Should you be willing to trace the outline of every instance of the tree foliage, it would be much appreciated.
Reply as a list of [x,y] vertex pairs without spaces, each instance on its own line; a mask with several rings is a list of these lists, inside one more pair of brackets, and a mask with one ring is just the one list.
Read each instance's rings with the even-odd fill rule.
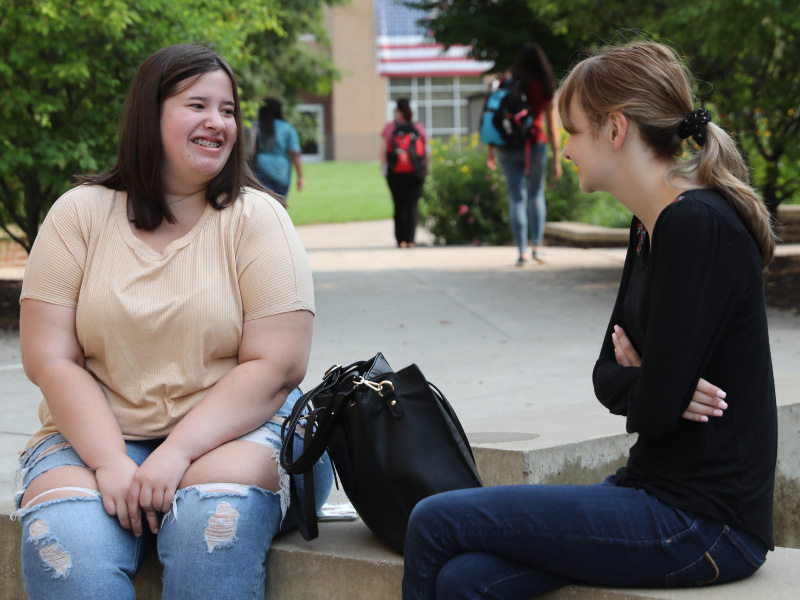
[[473,56],[497,60],[498,70],[509,66],[522,41],[537,41],[542,45],[553,63],[557,76],[564,73],[584,53],[604,45],[643,37],[669,43],[686,58],[693,72],[700,78],[697,89],[701,102],[709,106],[715,116],[738,140],[753,170],[753,179],[773,214],[781,202],[796,196],[800,186],[800,142],[797,135],[800,124],[800,63],[797,59],[797,50],[800,45],[800,5],[792,0],[681,0],[641,2],[637,0],[556,0],[425,0],[414,4],[429,11],[428,27],[437,40],[446,45],[471,44]]
[[[303,27],[317,27],[314,19],[321,20],[321,6],[330,0],[297,0],[289,4],[276,0],[101,0],[4,0],[0,5],[0,162],[0,227],[29,251],[44,214],[55,199],[69,187],[72,174],[108,168],[116,155],[116,133],[121,107],[135,69],[152,51],[171,44],[198,41],[211,43],[231,64],[236,72],[244,74],[242,87],[262,95],[268,88],[290,89],[293,81],[324,88],[324,79],[334,76],[333,66],[296,43]],[[302,56],[307,58],[294,64],[296,71],[271,69],[284,56]],[[245,83],[260,78],[258,85]]]

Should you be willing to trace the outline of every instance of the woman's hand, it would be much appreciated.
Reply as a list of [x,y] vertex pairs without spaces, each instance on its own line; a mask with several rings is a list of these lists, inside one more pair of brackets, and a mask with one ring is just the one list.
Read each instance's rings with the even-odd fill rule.
[[95,470],[95,476],[98,488],[102,498],[104,508],[109,515],[117,517],[121,526],[130,531],[132,519],[140,512],[137,505],[132,511],[127,499],[131,483],[137,470],[137,464],[124,453],[110,458],[109,462],[100,464]]
[[135,535],[139,536],[142,532],[143,525],[139,508],[143,511],[151,531],[158,533],[158,512],[165,513],[169,511],[176,491],[186,471],[191,463],[190,458],[185,454],[175,450],[164,441],[144,462],[137,471],[131,482],[127,495],[128,509],[131,515],[131,527]]
[[620,326],[615,325],[612,335],[612,339],[614,346],[616,362],[625,367],[633,366],[637,367],[641,366],[641,359],[638,353],[635,349],[632,343]]
[[551,169],[551,175],[552,179],[557,180],[562,177],[563,173],[560,154],[557,153],[553,155],[555,156]]
[[486,166],[492,171],[496,171],[497,167],[497,151],[494,145],[488,145],[487,157]]
[[[708,422],[709,417],[721,417],[728,406],[724,399],[727,393],[704,379],[700,378],[692,398],[686,410],[682,415],[682,419],[698,422]],[[641,366],[641,359],[630,340],[621,327],[615,324],[612,336],[617,363],[623,366]]]
[[696,389],[686,411],[682,414],[682,418],[692,421],[701,422],[708,422],[710,416],[720,417],[724,414],[723,412],[728,406],[724,399],[727,393],[705,380],[700,378]]

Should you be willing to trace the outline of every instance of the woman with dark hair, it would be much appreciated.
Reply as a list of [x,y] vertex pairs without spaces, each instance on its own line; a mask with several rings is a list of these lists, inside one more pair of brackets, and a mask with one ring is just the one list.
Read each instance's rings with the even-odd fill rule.
[[291,165],[297,172],[297,190],[302,191],[304,184],[301,159],[301,147],[296,129],[284,119],[281,101],[268,96],[260,109],[257,129],[255,133],[255,151],[254,170],[260,182],[269,189],[283,196],[287,196],[291,185]]
[[413,120],[413,114],[408,98],[397,99],[394,121],[387,123],[381,134],[381,170],[386,178],[392,197],[394,208],[395,238],[399,248],[413,248],[415,244],[415,235],[418,219],[418,202],[421,196],[427,167],[427,134],[423,124]]
[[[532,122],[528,138],[524,145],[516,147],[489,147],[488,166],[494,170],[497,161],[506,181],[509,198],[509,219],[513,235],[519,251],[517,266],[524,266],[528,260],[527,256],[529,240],[532,244],[531,257],[539,263],[544,262],[543,239],[546,216],[545,184],[547,175],[547,143],[549,142],[553,157],[551,176],[557,180],[562,174],[560,155],[560,130],[555,100],[556,85],[551,66],[541,47],[535,43],[526,43],[518,53],[511,74],[513,81],[519,82],[526,98]],[[547,134],[543,126],[543,119],[547,125]]]
[[708,110],[696,107],[691,76],[675,52],[660,43],[636,42],[612,48],[580,62],[567,77],[559,96],[559,110],[569,137],[563,155],[578,165],[581,190],[610,192],[634,214],[620,287],[593,374],[595,394],[608,411],[626,418],[627,432],[639,434],[625,466],[597,485],[538,485],[502,486],[444,493],[421,501],[412,512],[405,549],[404,598],[531,598],[572,583],[622,587],[680,588],[720,584],[748,577],[762,565],[773,544],[773,495],[777,450],[777,415],[764,294],[763,269],[773,257],[775,240],[767,207],[749,183],[749,172],[731,137],[712,121]]
[[[285,516],[290,502],[287,476],[278,463],[281,421],[291,411],[308,364],[314,311],[313,288],[308,260],[283,205],[261,187],[244,160],[238,88],[231,68],[217,53],[201,45],[184,44],[161,49],[145,60],[136,73],[125,107],[116,164],[104,173],[78,178],[82,184],[63,195],[51,208],[28,259],[21,297],[20,337],[25,374],[42,390],[41,426],[20,458],[22,481],[13,517],[22,523],[22,564],[27,598],[136,598],[131,579],[154,543],[164,567],[162,598],[264,598],[264,563],[273,535],[293,525]],[[332,473],[327,456],[315,467],[319,506],[330,489]]]

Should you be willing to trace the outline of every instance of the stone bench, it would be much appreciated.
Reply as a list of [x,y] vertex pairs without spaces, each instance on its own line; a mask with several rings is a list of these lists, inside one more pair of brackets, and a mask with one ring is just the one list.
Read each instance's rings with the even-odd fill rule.
[[[275,600],[401,600],[400,588],[403,571],[403,558],[382,545],[360,521],[320,523],[320,538],[306,543],[296,531],[280,537],[274,542],[267,561],[267,582],[265,599]],[[590,599],[628,600],[641,599],[688,600],[723,599],[727,600],[778,599],[795,600],[800,582],[800,549],[778,548],[769,555],[766,563],[752,578],[736,583],[699,589],[669,590],[649,590],[601,588],[577,585],[567,587],[544,596],[548,600]],[[6,511],[0,518],[0,598],[7,600],[25,600],[19,563],[19,525],[9,521]],[[161,592],[160,583],[161,567],[153,553],[134,580],[138,600],[158,600]]]
[[549,222],[545,223],[544,236],[548,243],[558,245],[585,248],[608,247],[623,247],[627,246],[629,235],[629,228],[613,228],[577,222],[561,221],[563,222]]
[[[474,449],[479,469],[487,485],[526,483],[593,483],[601,480],[623,463],[633,437],[620,430],[622,420],[608,414],[595,402],[463,423]],[[320,538],[306,543],[296,531],[275,539],[267,561],[267,597],[271,600],[399,600],[403,566],[402,558],[378,541],[359,520],[352,522],[326,522],[320,524]],[[779,404],[779,450],[776,483],[776,543],[783,546],[770,553],[766,564],[753,577],[737,583],[700,589],[668,590],[643,590],[603,588],[575,585],[550,593],[546,600],[589,599],[609,599],[622,600],[645,599],[697,600],[710,599],[797,598],[800,585],[800,539],[798,504],[800,481],[800,401],[794,397],[794,403]],[[0,505],[0,599],[24,599],[19,562],[19,525],[8,518],[12,506]],[[159,599],[161,567],[153,554],[135,579],[138,599]],[[798,381],[783,379],[781,385],[800,390],[799,374]]]
[[[628,241],[629,233],[629,228],[614,228],[577,222],[562,221],[558,222],[546,222],[544,234],[547,241],[552,244],[584,248],[609,247],[625,247]],[[791,205],[786,204],[778,206],[777,219],[777,232],[783,244],[795,244],[800,243],[800,205]]]

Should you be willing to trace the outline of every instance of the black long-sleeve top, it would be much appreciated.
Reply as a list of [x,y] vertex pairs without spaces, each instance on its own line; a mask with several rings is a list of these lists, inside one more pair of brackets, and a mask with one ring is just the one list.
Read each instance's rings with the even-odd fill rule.
[[[761,259],[756,243],[736,211],[722,195],[712,190],[695,190],[684,193],[658,216],[651,241],[638,218],[632,220],[629,246],[618,295],[593,375],[595,395],[612,413],[627,416],[627,431],[638,433],[638,440],[631,449],[628,464],[617,472],[617,484],[647,490],[661,501],[681,509],[711,517],[754,534],[771,549],[773,545],[773,494],[777,447],[777,411],[768,334]],[[721,417],[710,417],[706,424],[681,419],[701,377],[725,391],[728,408]],[[623,367],[616,363],[611,335],[615,324],[623,328],[642,358],[641,367]]]

